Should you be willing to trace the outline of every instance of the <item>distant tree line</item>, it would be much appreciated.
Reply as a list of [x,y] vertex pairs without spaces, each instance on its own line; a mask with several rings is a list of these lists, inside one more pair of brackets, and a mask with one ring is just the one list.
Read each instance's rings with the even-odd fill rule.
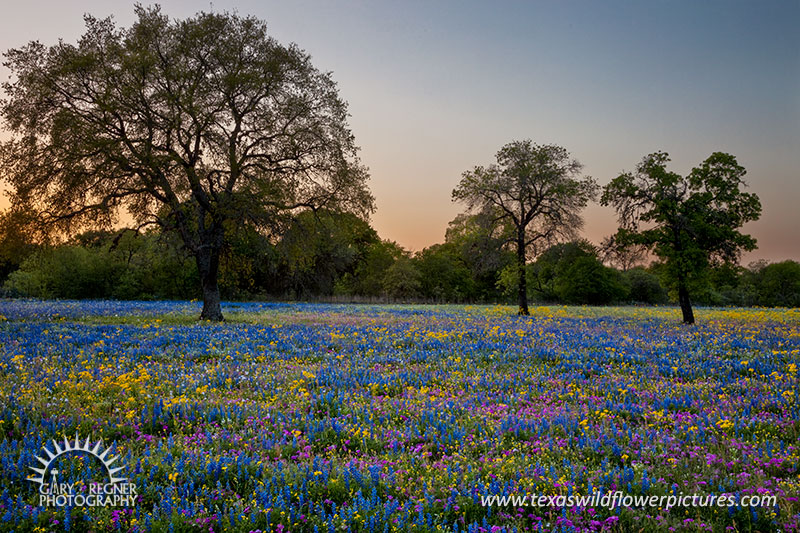
[[[445,241],[413,254],[392,241],[382,240],[370,225],[355,215],[307,211],[297,218],[279,237],[268,238],[255,231],[240,231],[223,251],[220,266],[220,287],[223,298],[236,300],[259,299],[328,299],[388,301],[503,303],[515,302],[518,296],[517,259],[513,250],[503,250],[480,215],[460,215],[449,224]],[[168,232],[88,231],[56,246],[34,245],[14,231],[14,224],[4,224],[0,230],[0,293],[4,296],[55,298],[187,299],[202,297],[196,262],[174,234]],[[530,301],[555,304],[598,305],[616,303],[664,304],[677,301],[677,293],[670,292],[666,266],[658,260],[645,267],[643,254],[621,253],[610,239],[598,247],[582,239],[550,246],[526,266],[526,288]],[[771,263],[760,261],[745,267],[726,265],[709,268],[694,280],[691,290],[697,304],[709,305],[800,307],[800,264],[794,261]]]

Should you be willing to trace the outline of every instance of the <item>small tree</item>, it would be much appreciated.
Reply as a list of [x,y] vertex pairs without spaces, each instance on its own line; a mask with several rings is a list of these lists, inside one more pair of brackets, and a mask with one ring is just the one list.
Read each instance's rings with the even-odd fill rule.
[[411,258],[406,256],[402,256],[387,269],[384,275],[383,284],[384,291],[389,298],[396,299],[408,299],[417,296],[421,288],[421,278],[420,274]]
[[462,179],[452,194],[454,200],[465,203],[469,211],[486,213],[495,228],[512,227],[512,236],[504,242],[514,245],[517,259],[519,315],[529,315],[525,267],[528,256],[559,240],[575,238],[583,223],[580,212],[596,194],[597,184],[589,177],[580,177],[581,166],[564,148],[554,145],[537,145],[527,140],[512,142],[504,146],[496,155],[497,163],[486,167],[479,166],[462,174]]
[[800,306],[800,264],[791,260],[770,264],[761,269],[758,276],[759,300],[760,305],[772,306],[795,307]]
[[471,271],[463,261],[458,247],[452,243],[435,244],[422,250],[415,255],[413,260],[420,274],[420,292],[423,297],[439,302],[458,302],[464,298],[475,299],[474,290],[474,282]]
[[407,252],[399,245],[393,241],[378,239],[366,246],[363,256],[355,266],[352,272],[347,272],[339,279],[336,289],[341,294],[369,297],[381,297],[384,293],[384,278],[387,272],[395,262],[406,256]]
[[[514,252],[503,248],[503,243],[507,241],[510,234],[506,229],[493,228],[492,219],[484,214],[467,215],[462,213],[450,222],[446,231],[445,242],[457,249],[461,260],[468,268],[473,281],[474,288],[471,298],[481,301],[497,301],[502,296],[498,285],[500,274],[508,265],[515,264],[516,260]],[[514,294],[516,294],[516,283],[514,283]]]
[[539,298],[548,301],[558,301],[561,297],[556,288],[557,284],[564,285],[563,275],[569,267],[583,258],[589,258],[596,263],[597,259],[597,250],[591,243],[585,240],[579,240],[563,243],[559,243],[549,247],[540,254],[530,268],[528,283]]
[[357,148],[347,125],[347,107],[329,74],[314,69],[308,55],[293,45],[283,46],[267,35],[265,22],[232,14],[201,13],[187,20],[171,20],[155,8],[136,7],[137,21],[128,29],[117,29],[111,19],[86,18],[87,31],[75,45],[62,42],[48,48],[36,41],[5,54],[14,79],[2,85],[7,97],[0,105],[0,113],[13,137],[0,146],[0,172],[13,188],[13,204],[33,207],[42,226],[72,233],[79,228],[112,226],[120,210],[126,208],[141,226],[152,224],[177,233],[196,260],[204,301],[201,319],[222,320],[218,282],[220,254],[231,232],[247,224],[265,231],[302,208],[350,212],[366,217],[373,210],[373,199],[366,186],[368,174],[357,158]]
[[623,272],[625,282],[629,289],[629,297],[631,301],[640,303],[651,304],[661,304],[666,302],[668,297],[657,276],[651,272],[641,267],[635,267]]
[[286,274],[284,278],[296,298],[325,295],[332,295],[338,280],[346,273],[353,273],[359,264],[364,261],[370,246],[379,241],[378,235],[368,223],[351,214],[344,214],[321,211],[315,213],[309,212],[299,214],[283,235],[277,247]]
[[614,238],[618,245],[644,246],[664,262],[666,275],[677,290],[684,323],[693,324],[694,320],[689,291],[690,284],[701,276],[709,265],[737,261],[742,250],[756,249],[755,239],[738,231],[744,223],[757,220],[761,212],[760,202],[756,194],[741,192],[745,170],[732,155],[716,152],[684,177],[667,170],[668,153],[658,152],[646,156],[633,173],[623,173],[605,187],[601,200],[602,205],[612,205],[618,213],[620,227]]

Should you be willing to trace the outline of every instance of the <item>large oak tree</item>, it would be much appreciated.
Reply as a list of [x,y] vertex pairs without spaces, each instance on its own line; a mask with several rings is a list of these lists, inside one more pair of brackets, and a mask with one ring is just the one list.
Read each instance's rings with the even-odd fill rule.
[[747,222],[757,220],[761,212],[760,201],[755,194],[743,192],[745,170],[732,155],[719,152],[714,153],[685,177],[667,170],[668,153],[658,152],[646,156],[632,172],[622,173],[605,187],[601,200],[601,204],[613,206],[618,213],[620,227],[613,238],[618,245],[645,247],[664,262],[669,279],[677,290],[684,323],[691,324],[695,321],[690,298],[690,285],[704,274],[710,265],[737,262],[743,249],[749,251],[756,248],[756,240],[738,230]]
[[369,216],[374,204],[347,120],[347,107],[330,75],[314,68],[308,55],[294,45],[284,46],[268,36],[264,21],[232,14],[200,13],[186,20],[171,20],[157,8],[136,7],[137,21],[127,29],[118,28],[111,19],[86,18],[86,32],[75,45],[63,42],[48,47],[36,42],[7,52],[5,65],[12,71],[11,81],[3,84],[5,95],[0,111],[12,138],[0,146],[0,176],[11,185],[13,204],[34,210],[41,226],[64,234],[91,227],[109,227],[125,209],[141,226],[152,224],[177,233],[195,258],[202,281],[204,303],[201,319],[222,320],[217,281],[220,253],[230,233],[245,225],[269,229],[278,219],[302,210],[323,209]]
[[539,145],[527,140],[510,142],[496,153],[496,163],[486,167],[480,166],[463,173],[461,181],[452,193],[453,199],[465,204],[470,212],[483,214],[488,217],[492,226],[502,233],[511,233],[505,242],[515,248],[517,262],[519,315],[529,315],[525,266],[529,256],[562,239],[575,239],[583,223],[580,212],[595,195],[597,187],[592,178],[580,176],[582,165],[570,156],[566,149],[555,145]]

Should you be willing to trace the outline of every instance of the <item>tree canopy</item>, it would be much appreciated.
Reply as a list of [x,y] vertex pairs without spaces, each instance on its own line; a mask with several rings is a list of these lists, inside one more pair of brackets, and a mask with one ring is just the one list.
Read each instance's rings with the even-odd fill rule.
[[597,187],[592,177],[580,177],[581,166],[564,148],[554,145],[539,145],[527,140],[510,142],[496,153],[496,163],[486,167],[480,166],[463,173],[461,181],[452,193],[453,200],[465,203],[469,212],[479,212],[489,219],[492,227],[510,234],[504,242],[514,245],[517,257],[519,314],[528,315],[528,307],[525,266],[529,253],[535,253],[561,239],[574,239],[583,224],[580,212],[595,195]]
[[761,212],[760,201],[755,194],[743,192],[745,170],[732,155],[719,152],[714,153],[685,177],[667,170],[668,153],[656,152],[645,157],[632,173],[622,173],[605,187],[601,200],[601,204],[613,206],[618,214],[620,227],[614,238],[617,245],[644,246],[663,261],[667,276],[677,290],[684,322],[690,324],[694,322],[689,290],[692,281],[703,274],[709,266],[735,262],[739,257],[742,250],[753,250],[756,246],[756,239],[738,230],[747,222],[757,220]]
[[320,72],[311,63],[309,56],[294,45],[281,45],[268,35],[265,23],[252,17],[202,12],[187,20],[171,20],[155,8],[136,7],[137,20],[129,29],[118,28],[111,19],[85,17],[86,31],[76,44],[61,42],[49,48],[37,42],[6,52],[6,64],[14,78],[2,86],[7,96],[0,106],[0,114],[13,137],[0,146],[0,172],[13,188],[12,204],[34,210],[39,227],[63,232],[110,227],[124,209],[142,226],[153,224],[177,233],[196,261],[205,297],[202,318],[222,320],[217,282],[220,254],[232,231],[248,225],[266,232],[297,211],[322,209],[353,213],[365,219],[375,206],[366,184],[368,178],[347,123],[347,107],[329,73]]

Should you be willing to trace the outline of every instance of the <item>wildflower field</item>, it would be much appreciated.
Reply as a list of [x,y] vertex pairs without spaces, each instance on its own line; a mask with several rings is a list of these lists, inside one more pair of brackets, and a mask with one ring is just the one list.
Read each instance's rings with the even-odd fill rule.
[[[697,327],[682,326],[675,308],[535,308],[531,317],[517,317],[510,307],[347,306],[261,303],[224,305],[225,324],[197,323],[200,304],[187,302],[64,302],[1,300],[0,305],[0,531],[239,531],[243,532],[452,531],[797,531],[800,527],[800,386],[800,310],[700,309]],[[29,480],[43,448],[76,436],[102,440],[119,456],[120,474],[138,487],[135,507],[40,506],[38,486]],[[487,495],[588,495],[599,491],[641,495],[776,495],[775,505],[684,507],[483,505]],[[96,477],[104,466],[90,459],[64,457],[60,475],[82,480]]]

